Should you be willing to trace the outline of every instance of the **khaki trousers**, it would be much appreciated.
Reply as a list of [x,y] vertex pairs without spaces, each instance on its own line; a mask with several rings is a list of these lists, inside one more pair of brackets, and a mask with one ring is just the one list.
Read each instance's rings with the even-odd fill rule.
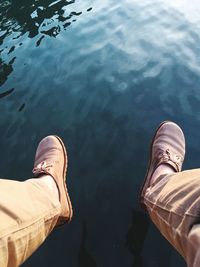
[[24,182],[0,179],[0,267],[16,267],[21,265],[42,243],[53,229],[56,224],[61,209],[59,200],[49,192],[47,187],[41,180],[43,179],[30,179]]
[[200,267],[200,169],[195,169],[174,174],[166,175],[161,175],[155,183],[151,187],[146,190],[145,198],[144,202],[147,207],[150,217],[159,230],[165,237],[183,257],[189,267]]
[[[0,267],[16,267],[21,265],[42,243],[53,229],[58,219],[61,208],[59,200],[50,193],[44,183],[41,182],[42,179],[30,179],[24,182],[20,182],[0,179]],[[173,174],[160,176],[156,183],[147,189],[144,202],[147,207],[150,217],[160,231],[166,238],[185,259],[189,267],[200,267],[200,169],[196,169]]]

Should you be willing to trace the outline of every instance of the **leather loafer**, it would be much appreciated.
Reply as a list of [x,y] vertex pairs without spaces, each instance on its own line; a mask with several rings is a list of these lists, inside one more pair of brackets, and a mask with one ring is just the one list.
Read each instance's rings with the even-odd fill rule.
[[181,171],[184,158],[185,154],[185,140],[184,135],[180,127],[176,123],[169,121],[163,121],[159,126],[154,136],[151,144],[150,153],[150,157],[147,172],[142,186],[140,190],[139,199],[141,207],[146,210],[146,207],[144,203],[144,199],[145,193],[147,189],[150,185],[152,176],[157,167],[162,164],[168,164],[173,168],[176,173]]
[[61,139],[57,136],[46,136],[39,144],[36,153],[34,166],[33,171],[34,177],[38,177],[44,174],[50,175],[55,181],[58,188],[59,194],[59,198],[61,205],[61,213],[59,218],[57,222],[57,226],[65,223],[71,221],[73,213],[72,207],[69,195],[67,190],[66,183],[67,158],[66,150],[64,144]]

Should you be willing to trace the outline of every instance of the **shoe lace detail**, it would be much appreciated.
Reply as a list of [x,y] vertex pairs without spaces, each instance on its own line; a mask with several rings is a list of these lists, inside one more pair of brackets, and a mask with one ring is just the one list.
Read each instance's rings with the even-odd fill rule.
[[32,174],[44,173],[49,172],[51,167],[53,167],[53,165],[48,163],[45,161],[42,162],[35,167],[34,167],[32,171],[34,173]]
[[183,162],[183,158],[180,156],[171,152],[170,149],[166,149],[166,150],[161,152],[160,155],[160,156],[163,160],[165,162],[172,161],[178,168],[178,170],[181,166]]

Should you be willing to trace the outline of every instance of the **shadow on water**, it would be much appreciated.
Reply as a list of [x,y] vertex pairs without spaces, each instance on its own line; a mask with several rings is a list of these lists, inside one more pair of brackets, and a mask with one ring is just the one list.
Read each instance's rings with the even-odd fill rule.
[[[63,27],[65,28],[72,23],[67,21],[73,17],[71,16],[77,16],[82,14],[82,12],[77,13],[72,11],[69,15],[65,16],[65,11],[63,8],[75,2],[74,0],[72,1],[54,1],[14,1],[6,6],[6,18],[2,20],[3,22],[2,29],[7,31],[9,34],[11,30],[16,31],[21,31],[21,35],[25,32],[29,33],[28,37],[32,38],[36,36],[40,32],[39,28],[48,25],[48,30],[42,30],[41,33],[51,36],[56,36],[60,31],[60,26],[58,25],[51,27],[54,22],[54,16],[56,16],[55,20],[58,21],[63,22]],[[43,21],[47,19],[53,19],[47,23]],[[7,27],[7,21],[13,22],[8,25],[11,27]],[[20,37],[19,35],[16,39]]]
[[[5,1],[1,0],[0,3],[0,55],[5,52],[8,55],[15,51],[19,46],[23,45],[23,43],[20,39],[25,33],[28,33],[28,38],[33,38],[37,36],[36,46],[40,45],[45,36],[56,37],[62,30],[66,30],[66,28],[76,21],[78,16],[79,16],[84,12],[79,12],[68,10],[67,7],[75,2],[75,0],[68,1],[64,0],[52,1],[53,0],[33,1],[26,1],[22,0],[18,1],[15,0],[11,1]],[[0,86],[3,85],[13,70],[13,64],[16,58],[17,57],[12,57],[8,63],[4,62],[0,57]],[[8,46],[4,46],[4,41],[12,34],[12,44],[15,43],[15,45]],[[93,7],[89,7],[86,11],[87,12],[91,11]],[[20,43],[18,45],[16,39],[20,40]]]
[[132,213],[132,222],[126,237],[126,245],[129,250],[134,256],[134,262],[132,266],[137,267],[143,267],[142,251],[144,243],[147,233],[149,226],[149,221],[146,215],[136,210],[133,210]]
[[12,64],[13,62],[13,60],[7,64],[3,62],[1,58],[0,59],[0,86],[4,84],[10,74],[13,70]]
[[79,267],[96,267],[97,265],[95,261],[91,255],[88,252],[86,248],[87,231],[86,224],[84,221],[82,224],[82,229],[81,244],[79,253],[78,257],[78,261]]

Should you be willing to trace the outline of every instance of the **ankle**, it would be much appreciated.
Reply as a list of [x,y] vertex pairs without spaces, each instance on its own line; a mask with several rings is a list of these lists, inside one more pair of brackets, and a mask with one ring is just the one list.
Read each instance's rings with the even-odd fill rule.
[[168,175],[166,174],[171,174],[177,172],[168,164],[162,164],[158,166],[154,172],[151,179],[150,185],[152,185],[160,176],[165,174]]
[[46,183],[45,184],[50,190],[52,194],[54,194],[59,200],[59,193],[57,185],[53,177],[49,175],[43,174],[45,175],[40,176],[40,178],[39,178],[42,183]]

